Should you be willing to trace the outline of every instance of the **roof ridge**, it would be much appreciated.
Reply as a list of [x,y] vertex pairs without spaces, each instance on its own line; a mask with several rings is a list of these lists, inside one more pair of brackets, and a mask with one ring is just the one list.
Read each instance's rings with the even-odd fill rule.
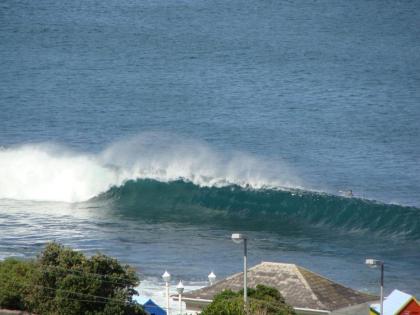
[[[326,305],[324,305],[324,304],[315,293],[310,285],[302,273],[301,274],[300,266],[296,265],[295,264],[296,273],[303,285],[310,291],[312,298],[320,303],[324,309],[327,309]],[[304,269],[306,270],[305,267]]]
[[[229,279],[231,279],[241,275],[242,273],[243,275],[243,271],[239,271],[241,272],[238,272],[227,277],[226,277],[223,279],[216,281],[215,283],[228,280]],[[253,268],[249,268],[248,270],[249,270]]]

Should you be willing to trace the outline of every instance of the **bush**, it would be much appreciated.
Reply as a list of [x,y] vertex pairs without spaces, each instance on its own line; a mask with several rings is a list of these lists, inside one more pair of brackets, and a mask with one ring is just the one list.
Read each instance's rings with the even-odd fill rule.
[[[248,315],[294,315],[296,314],[291,306],[287,305],[278,290],[262,285],[257,285],[256,289],[248,289]],[[214,297],[213,302],[205,308],[201,314],[204,315],[245,315],[243,300],[243,290],[238,292],[234,292],[230,290],[225,290]]]
[[13,258],[9,258],[3,261],[0,261],[0,308],[5,308],[10,309],[21,310],[25,308],[25,295],[28,290],[28,280],[31,274],[33,274],[35,267],[33,261],[24,261]]
[[[141,306],[133,300],[133,295],[137,294],[134,288],[139,284],[139,280],[134,269],[126,265],[121,265],[116,259],[100,254],[88,258],[84,254],[51,242],[34,262],[24,262],[13,260],[7,260],[1,263],[0,274],[2,280],[0,284],[0,301],[2,307],[33,311],[38,314],[77,315],[81,314],[90,315],[142,315],[146,314]],[[4,276],[1,272],[7,271],[12,266],[14,268],[9,281],[3,282]],[[13,294],[6,295],[7,290]]]

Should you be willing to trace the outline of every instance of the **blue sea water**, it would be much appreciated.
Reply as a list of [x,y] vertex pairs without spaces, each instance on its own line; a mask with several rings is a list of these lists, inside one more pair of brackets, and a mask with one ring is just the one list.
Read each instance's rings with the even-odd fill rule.
[[[34,256],[48,240],[57,240],[88,252],[100,250],[136,265],[144,276],[156,277],[169,268],[179,277],[192,281],[203,279],[212,268],[221,277],[240,270],[240,250],[227,239],[233,229],[250,234],[250,262],[269,260],[295,262],[355,288],[375,293],[378,274],[362,265],[364,258],[372,255],[387,261],[387,292],[396,287],[420,295],[420,58],[420,3],[416,1],[324,1],[218,0],[22,1],[3,0],[0,9],[0,255]],[[344,196],[349,189],[355,197]]]

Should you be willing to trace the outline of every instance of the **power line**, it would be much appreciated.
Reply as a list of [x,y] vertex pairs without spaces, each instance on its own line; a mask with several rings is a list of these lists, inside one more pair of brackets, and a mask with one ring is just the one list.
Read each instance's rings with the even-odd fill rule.
[[[117,302],[130,305],[131,304],[136,304],[136,302],[132,302],[124,300],[94,295],[92,294],[76,292],[57,288],[53,288],[40,285],[30,284],[19,284],[19,285],[27,287],[34,287],[48,290],[56,292],[60,292],[78,295],[81,296],[85,296],[97,299],[102,299],[102,301],[94,300],[86,300],[60,296],[59,298],[80,301],[92,302],[101,303],[107,303],[110,301]],[[54,297],[49,297],[51,298],[55,298],[56,296]],[[13,283],[16,284],[16,282]]]
[[78,295],[91,297],[93,298],[97,298],[109,301],[119,302],[127,304],[131,304],[134,302],[131,302],[119,299],[111,298],[100,296],[95,295],[86,293],[82,293],[66,290],[57,288],[53,288],[40,285],[29,285],[27,286],[31,286],[45,289],[57,292],[61,292],[66,293]]

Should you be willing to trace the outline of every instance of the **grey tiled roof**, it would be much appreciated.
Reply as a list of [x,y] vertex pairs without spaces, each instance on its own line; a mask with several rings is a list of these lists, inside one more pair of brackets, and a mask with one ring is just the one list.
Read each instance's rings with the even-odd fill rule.
[[[249,269],[248,270],[248,287],[255,287],[258,283],[277,288],[284,297],[287,303],[296,308],[305,308],[330,311],[357,304],[377,300],[376,296],[363,293],[343,286],[321,276],[302,267],[292,264],[263,262]],[[185,300],[192,299],[212,300],[214,295],[226,289],[231,289],[235,291],[242,289],[243,285],[243,273],[238,273],[217,282],[211,286],[186,293],[184,295]]]

